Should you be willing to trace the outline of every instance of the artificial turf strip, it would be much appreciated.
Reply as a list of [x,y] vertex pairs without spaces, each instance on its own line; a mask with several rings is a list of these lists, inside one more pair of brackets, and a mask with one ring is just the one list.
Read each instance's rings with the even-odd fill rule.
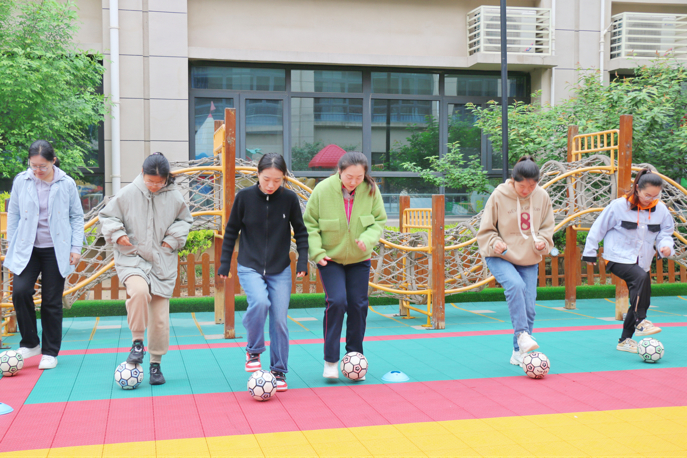
[[[89,300],[75,302],[71,309],[64,309],[64,317],[111,316],[121,316],[126,315],[125,300]],[[214,296],[203,297],[171,298],[170,303],[170,313],[209,312],[214,311]],[[504,293],[502,288],[488,288],[480,292],[467,292],[459,294],[446,296],[445,303],[487,302],[504,301]],[[585,285],[576,287],[577,299],[615,298],[615,285]],[[324,306],[324,294],[291,294],[290,308],[318,308]],[[687,284],[677,283],[652,284],[652,297],[687,295]],[[557,287],[537,287],[537,300],[565,300],[565,289],[562,285]],[[384,297],[370,297],[370,305],[388,305],[396,302],[394,298]],[[247,307],[246,296],[235,296],[235,311],[245,311]]]

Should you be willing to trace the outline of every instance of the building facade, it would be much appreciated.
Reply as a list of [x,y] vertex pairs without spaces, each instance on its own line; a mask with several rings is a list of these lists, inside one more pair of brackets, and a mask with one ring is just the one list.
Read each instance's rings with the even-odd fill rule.
[[[295,174],[311,182],[332,173],[318,153],[330,145],[366,153],[387,200],[402,191],[419,195],[438,191],[404,169],[401,162],[447,152],[447,144],[458,141],[465,156],[478,155],[491,176],[500,177],[500,156],[475,126],[467,104],[483,105],[501,96],[498,0],[119,0],[119,28],[121,107],[121,185],[129,184],[140,171],[140,165],[151,152],[162,151],[173,161],[212,155],[213,120],[222,118],[225,106],[238,109],[237,155],[253,159],[271,151],[283,154]],[[577,80],[580,68],[597,68],[606,82],[614,73],[625,73],[661,53],[687,59],[687,0],[508,0],[509,99],[530,101],[530,94],[541,90],[541,103],[554,103],[569,96],[569,85]],[[110,0],[78,0],[82,28],[77,38],[81,47],[102,52],[107,69],[104,92],[110,94]],[[111,120],[104,121],[99,168],[90,179],[103,185],[105,194],[112,193]]]

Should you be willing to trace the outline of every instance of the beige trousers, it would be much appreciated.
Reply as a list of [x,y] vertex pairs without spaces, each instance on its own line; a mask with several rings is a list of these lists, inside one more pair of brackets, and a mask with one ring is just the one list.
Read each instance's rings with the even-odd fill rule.
[[169,299],[155,295],[151,295],[149,286],[145,279],[139,276],[129,276],[124,283],[129,297],[126,302],[128,325],[132,333],[132,340],[144,340],[146,328],[148,332],[148,349],[151,363],[160,363],[162,355],[166,354],[169,348]]

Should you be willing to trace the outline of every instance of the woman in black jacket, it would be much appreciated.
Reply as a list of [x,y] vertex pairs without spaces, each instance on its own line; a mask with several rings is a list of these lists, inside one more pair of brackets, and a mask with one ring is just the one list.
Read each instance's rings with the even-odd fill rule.
[[225,232],[218,276],[226,280],[229,273],[232,254],[239,231],[241,232],[237,270],[240,282],[247,295],[248,307],[242,321],[247,333],[247,341],[245,370],[250,373],[261,369],[260,354],[265,351],[264,327],[268,312],[270,317],[269,331],[270,339],[270,369],[277,379],[278,391],[287,391],[285,376],[288,361],[289,339],[287,316],[292,282],[289,256],[292,227],[295,236],[298,254],[297,277],[303,277],[307,272],[308,248],[308,234],[304,224],[297,194],[281,186],[288,169],[282,155],[271,153],[263,156],[258,165],[258,184],[242,190],[237,194]]

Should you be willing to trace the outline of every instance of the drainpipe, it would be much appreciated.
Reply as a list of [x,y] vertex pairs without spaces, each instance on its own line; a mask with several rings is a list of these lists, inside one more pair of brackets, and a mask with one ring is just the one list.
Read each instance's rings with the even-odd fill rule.
[[600,80],[601,84],[604,85],[604,73],[605,55],[604,57],[605,49],[605,36],[606,34],[612,26],[612,22],[608,27],[605,27],[605,1],[601,0],[600,23],[600,39],[599,58]]
[[118,0],[110,0],[110,40],[111,62],[111,97],[112,105],[111,133],[112,137],[111,142],[112,146],[111,151],[111,168],[112,190],[113,195],[117,193],[121,186],[120,150],[121,145],[120,140],[121,136],[120,125],[120,76],[119,53],[119,35]]
[[[551,55],[555,57],[555,44],[556,16],[556,0],[552,0],[551,9]],[[551,67],[551,72],[550,85],[551,83],[550,92],[550,105],[553,107],[555,104],[555,67]]]

